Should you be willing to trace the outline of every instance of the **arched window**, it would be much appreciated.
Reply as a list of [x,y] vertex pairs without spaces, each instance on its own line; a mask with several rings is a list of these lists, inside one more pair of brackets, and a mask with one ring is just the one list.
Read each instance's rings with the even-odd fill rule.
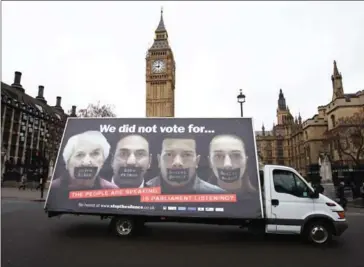
[[335,121],[335,115],[331,115],[331,119],[332,127],[333,128],[336,126]]
[[310,163],[310,148],[308,145],[306,148],[306,160],[308,166]]

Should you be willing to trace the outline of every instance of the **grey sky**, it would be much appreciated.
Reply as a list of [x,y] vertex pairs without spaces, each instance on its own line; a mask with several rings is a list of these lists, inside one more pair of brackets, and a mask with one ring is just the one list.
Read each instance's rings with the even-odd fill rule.
[[279,88],[283,89],[289,107],[294,116],[300,112],[304,120],[313,116],[318,105],[327,104],[331,99],[332,90],[330,77],[335,58],[343,75],[344,89],[346,93],[364,89],[364,2],[164,2],[2,2],[2,81],[12,84],[14,71],[23,71],[22,83],[29,95],[36,96],[38,85],[45,85],[45,97],[53,106],[58,95],[62,96],[62,106],[68,111],[73,104],[80,108],[98,100],[104,103],[114,104],[119,117],[145,117],[145,57],[147,49],[151,46],[160,16],[160,9],[163,4],[165,22],[176,61],[176,117],[240,117],[240,110],[235,98],[240,87],[248,97],[244,108],[244,115],[254,118],[255,127],[258,131],[263,123],[270,129],[275,118]]

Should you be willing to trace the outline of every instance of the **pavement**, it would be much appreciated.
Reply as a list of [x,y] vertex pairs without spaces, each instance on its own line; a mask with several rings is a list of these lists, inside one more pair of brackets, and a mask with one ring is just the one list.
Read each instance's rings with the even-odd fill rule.
[[290,236],[273,236],[263,239],[255,237],[236,227],[187,224],[157,223],[147,225],[147,230],[144,234],[133,239],[124,240],[116,237],[107,231],[108,221],[101,220],[97,217],[64,215],[60,218],[48,218],[44,212],[43,207],[44,203],[32,201],[40,191],[34,192],[20,193],[23,197],[12,197],[11,191],[2,189],[2,204],[1,208],[2,218],[1,226],[2,234],[1,257],[1,267],[26,267],[30,266],[47,267],[120,266],[127,267],[146,266],[167,267],[198,266],[219,267],[223,266],[276,267],[305,267],[313,265],[323,267],[339,267],[343,266],[358,267],[363,267],[362,250],[364,243],[364,213],[362,209],[349,209],[347,213],[350,228],[340,237],[335,239],[331,245],[325,248],[319,248],[302,243],[298,238]]
[[[20,184],[19,181],[11,181],[7,180],[9,181],[2,181],[2,187],[12,187],[17,188],[19,185]],[[29,181],[28,186],[35,187],[39,184],[36,182],[30,182]],[[49,180],[48,180],[45,185],[45,188],[49,188],[50,182]]]
[[[364,204],[362,198],[353,199],[352,196],[352,191],[348,189],[346,190],[345,191],[345,197],[347,198],[348,202],[347,206],[353,208],[359,208],[364,209]],[[334,185],[332,183],[330,184],[322,184],[324,188],[324,195],[325,195],[334,200],[336,199],[336,194]]]
[[11,187],[2,187],[1,190],[1,198],[4,199],[16,199],[20,200],[37,201],[45,201],[45,200],[47,196],[48,190],[44,190],[43,200],[42,198],[41,200],[41,195],[40,190],[31,189],[21,190],[17,189],[19,188]]

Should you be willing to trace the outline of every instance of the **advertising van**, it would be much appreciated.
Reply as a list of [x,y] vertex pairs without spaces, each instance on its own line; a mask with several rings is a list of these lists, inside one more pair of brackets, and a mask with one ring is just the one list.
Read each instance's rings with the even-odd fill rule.
[[316,244],[326,244],[335,236],[340,236],[348,227],[343,208],[334,201],[314,190],[296,170],[285,166],[267,165],[259,167],[252,118],[69,118],[64,131],[46,201],[45,209],[49,217],[67,214],[99,216],[103,219],[111,219],[110,226],[117,236],[128,237],[138,233],[149,222],[175,222],[229,225],[235,225],[262,234],[288,234],[301,235],[306,240]]

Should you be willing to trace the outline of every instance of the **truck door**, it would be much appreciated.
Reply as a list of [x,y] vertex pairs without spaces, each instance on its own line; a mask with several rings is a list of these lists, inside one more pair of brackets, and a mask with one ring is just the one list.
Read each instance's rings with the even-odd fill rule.
[[275,224],[277,233],[295,233],[299,234],[301,230],[301,226],[305,217],[312,213],[314,206],[313,200],[310,196],[310,189],[302,179],[292,171],[288,169],[273,169],[270,177],[273,179],[271,189],[271,210],[273,219],[271,224]]

